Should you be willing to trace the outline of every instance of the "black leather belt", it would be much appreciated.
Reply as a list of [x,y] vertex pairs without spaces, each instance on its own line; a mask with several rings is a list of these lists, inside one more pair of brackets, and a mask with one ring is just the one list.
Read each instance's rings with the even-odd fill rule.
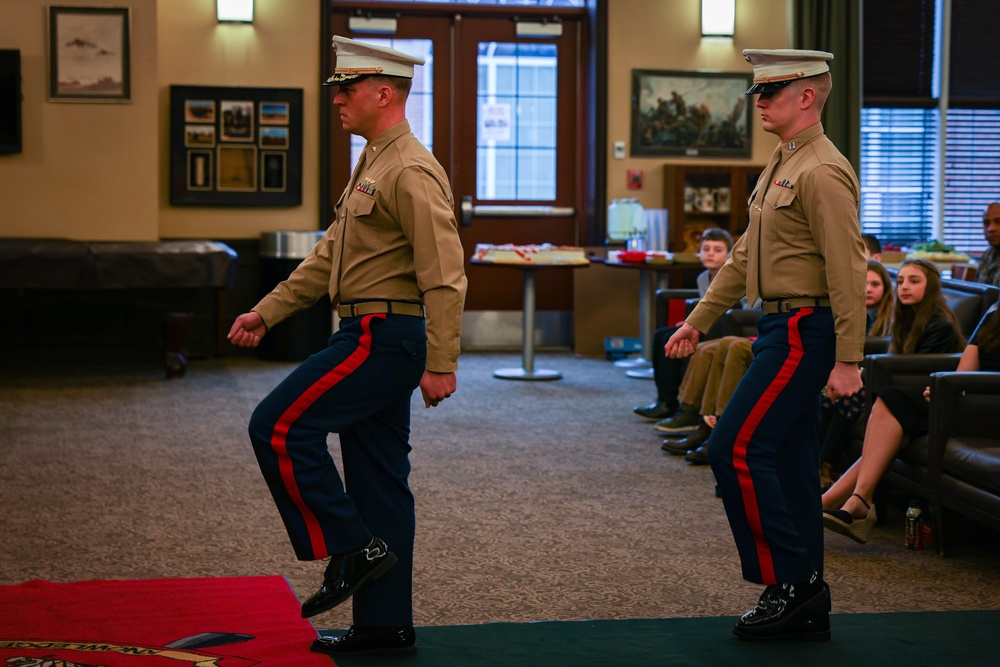
[[414,302],[383,300],[373,300],[371,301],[360,301],[338,304],[338,315],[342,318],[354,317],[371,314],[394,314],[425,318],[424,304]]
[[765,314],[787,313],[794,309],[806,307],[830,307],[831,303],[828,298],[806,297],[796,297],[792,298],[769,300],[762,301],[762,309]]

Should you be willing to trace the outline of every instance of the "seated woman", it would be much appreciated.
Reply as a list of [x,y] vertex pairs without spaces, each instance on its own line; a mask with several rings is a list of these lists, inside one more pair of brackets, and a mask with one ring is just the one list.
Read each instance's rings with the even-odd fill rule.
[[[821,447],[819,470],[822,490],[828,489],[836,479],[835,472],[837,462],[842,458],[852,424],[861,416],[864,408],[865,395],[863,389],[854,395],[842,397],[833,402],[824,396],[821,413],[820,428]],[[867,335],[875,337],[890,336],[893,304],[893,294],[890,277],[884,266],[877,260],[869,259],[866,279]]]
[[[861,457],[840,477],[822,497],[824,527],[864,544],[877,518],[871,502],[877,485],[907,439],[926,433],[929,410],[919,388],[892,387],[877,392],[867,424]],[[941,291],[940,275],[934,265],[924,260],[906,260],[897,274],[897,301],[894,310],[891,352],[927,354],[956,352],[961,349],[962,337],[955,319]],[[964,355],[958,370],[978,370],[980,364],[970,367]]]

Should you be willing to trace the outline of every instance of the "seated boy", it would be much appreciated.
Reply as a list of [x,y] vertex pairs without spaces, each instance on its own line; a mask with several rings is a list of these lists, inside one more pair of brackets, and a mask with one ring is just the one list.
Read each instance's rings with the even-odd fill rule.
[[[652,341],[654,378],[657,391],[656,401],[650,405],[633,407],[633,412],[640,417],[653,420],[663,420],[673,415],[678,406],[678,389],[687,363],[686,359],[670,359],[660,352],[677,327],[664,327],[656,330]],[[697,285],[700,296],[704,296],[712,279],[727,260],[733,245],[733,239],[729,232],[720,228],[709,228],[702,233],[699,257],[705,270],[697,276]]]

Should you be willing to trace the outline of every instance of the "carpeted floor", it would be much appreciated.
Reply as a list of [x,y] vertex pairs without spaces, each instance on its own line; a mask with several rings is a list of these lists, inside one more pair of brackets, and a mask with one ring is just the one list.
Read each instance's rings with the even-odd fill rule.
[[[755,603],[761,588],[741,581],[736,553],[710,471],[662,454],[651,426],[630,414],[632,406],[652,399],[652,382],[629,379],[609,362],[563,354],[539,354],[536,365],[562,370],[563,380],[538,383],[496,380],[492,369],[520,365],[516,354],[469,354],[462,356],[458,392],[438,408],[425,411],[418,395],[414,398],[411,483],[419,505],[414,608],[418,626],[683,617],[736,617]],[[192,363],[185,379],[165,381],[158,366],[0,368],[0,584],[39,578],[60,582],[88,579],[285,575],[301,599],[317,587],[323,565],[296,562],[258,470],[246,436],[246,423],[255,404],[284,377],[292,365],[237,357]],[[834,534],[827,539],[827,572],[838,613],[992,609],[1000,605],[1000,549],[995,534],[964,522],[951,557],[904,550],[902,514],[894,509],[864,547]],[[351,624],[349,604],[315,618],[317,627],[338,628]]]

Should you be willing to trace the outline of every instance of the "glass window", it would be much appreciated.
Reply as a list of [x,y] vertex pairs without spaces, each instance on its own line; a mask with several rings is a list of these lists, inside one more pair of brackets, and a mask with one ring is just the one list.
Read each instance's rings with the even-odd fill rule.
[[479,44],[477,92],[477,198],[481,200],[552,201],[556,198],[557,48],[551,44],[531,44],[484,42]]
[[[875,234],[883,241],[902,245],[936,238],[962,252],[976,253],[986,248],[981,222],[987,204],[1000,200],[1000,70],[979,55],[992,47],[996,35],[991,23],[983,20],[995,6],[994,0],[884,0],[864,4],[865,47],[864,52],[864,104],[862,111],[862,195],[861,218],[864,231]],[[950,13],[950,51],[943,50],[944,14]],[[949,100],[947,112],[940,110],[942,96]],[[948,82],[940,81],[943,70],[949,73]],[[939,130],[944,112],[944,133]]]
[[949,109],[947,116],[945,185],[944,190],[944,242],[962,250],[982,251],[987,248],[982,228],[982,216],[989,204],[1000,200],[1000,109]]
[[875,235],[884,244],[906,245],[931,238],[934,226],[936,191],[938,113],[936,109],[864,108],[862,112],[862,168],[860,176],[862,191],[860,215],[864,231]]
[[[413,40],[401,39],[378,39],[364,37],[356,40],[365,43],[391,48],[425,60],[424,66],[414,66],[414,76],[411,89],[406,106],[406,115],[415,136],[433,153],[433,44],[431,40],[417,39]],[[365,139],[357,135],[351,135],[351,158],[352,172],[366,143]]]

